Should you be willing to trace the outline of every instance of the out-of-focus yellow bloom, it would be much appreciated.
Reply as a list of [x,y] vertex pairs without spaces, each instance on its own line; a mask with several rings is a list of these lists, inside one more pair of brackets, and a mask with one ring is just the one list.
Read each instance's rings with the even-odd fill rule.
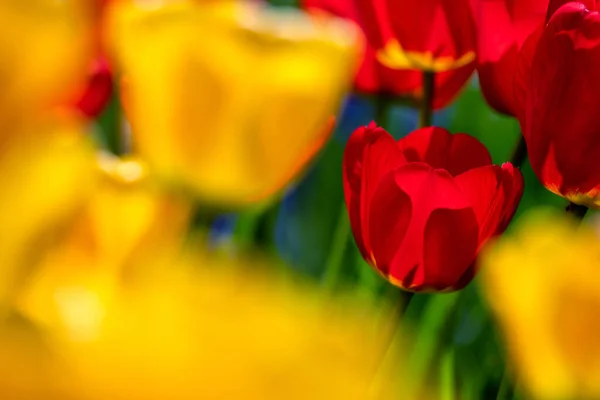
[[61,236],[62,232],[92,192],[94,184],[94,152],[90,142],[84,136],[77,122],[68,122],[60,125],[52,123],[37,125],[18,131],[12,131],[4,139],[0,148],[0,180],[3,194],[0,198],[0,276],[0,302],[6,301],[20,286],[44,253]]
[[[113,286],[133,280],[140,273],[150,273],[143,268],[163,262],[170,268],[174,258],[179,254],[187,228],[191,210],[191,204],[177,195],[163,192],[149,177],[145,165],[134,159],[120,159],[107,154],[100,154],[96,170],[98,185],[63,236],[48,249],[19,297],[18,306],[21,311],[39,321],[52,326],[59,317],[52,307],[52,299],[58,296],[54,292],[58,284],[75,286],[93,282],[96,292],[110,297]],[[67,290],[61,293],[70,301],[71,292]]]
[[533,394],[542,399],[576,399],[600,398],[600,259],[600,242],[596,233],[587,226],[577,227],[574,222],[544,214],[535,214],[521,220],[515,234],[504,238],[485,254],[482,267],[485,292],[496,314],[503,329],[510,354],[520,377],[519,382],[525,385]]
[[[59,317],[50,328],[49,352],[59,356],[62,363],[40,366],[42,375],[56,377],[45,389],[66,393],[68,399],[96,400],[231,399],[314,399],[318,400],[341,399],[392,399],[398,388],[397,378],[402,372],[398,363],[388,363],[381,369],[388,340],[382,340],[376,312],[352,301],[325,299],[299,282],[285,283],[259,274],[260,266],[252,262],[241,269],[204,256],[190,265],[173,265],[148,279],[142,279],[126,285],[110,283],[88,273],[89,279],[54,281],[53,291],[47,292],[45,299]],[[10,353],[27,368],[31,366],[21,353]],[[47,311],[48,307],[29,314],[40,321],[39,314]],[[6,383],[0,376],[0,393]],[[3,358],[3,364],[11,363],[12,359]]]
[[90,0],[1,0],[0,5],[0,82],[2,89],[0,95],[0,125],[4,129],[0,136],[12,133],[5,128],[16,118],[22,118],[25,113],[30,120],[35,112],[58,102],[61,94],[67,95],[85,76],[92,37]]
[[352,79],[356,62],[359,32],[351,23],[339,19],[316,20],[298,11],[280,12],[249,2],[216,1],[212,2],[177,2],[154,8],[128,2],[116,4],[111,15],[111,41],[124,76],[123,87],[124,104],[132,126],[134,148],[148,160],[157,173],[167,180],[186,184],[205,200],[229,206],[237,206],[261,200],[276,192],[297,175],[319,150],[328,138],[332,127],[332,119]]

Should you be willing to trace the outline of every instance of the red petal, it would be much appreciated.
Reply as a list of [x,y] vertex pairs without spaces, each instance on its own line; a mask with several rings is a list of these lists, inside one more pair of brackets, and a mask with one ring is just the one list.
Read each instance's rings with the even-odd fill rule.
[[[380,183],[382,189],[377,191],[372,201],[372,209],[385,208],[379,205],[402,207],[402,212],[397,209],[386,211],[394,216],[394,222],[385,221],[384,214],[385,210],[372,211],[373,215],[370,224],[375,259],[380,270],[387,271],[392,282],[412,290],[428,287],[440,289],[438,277],[447,277],[445,272],[440,273],[436,258],[430,258],[429,253],[444,251],[437,239],[445,235],[444,230],[438,228],[436,223],[439,215],[444,219],[452,220],[453,217],[445,217],[447,211],[451,214],[457,212],[462,219],[460,225],[451,225],[446,227],[460,237],[467,230],[474,228],[477,235],[477,225],[474,212],[453,179],[446,171],[433,169],[429,165],[421,163],[411,163],[398,168],[392,173],[386,175]],[[455,250],[463,252],[462,248],[443,253],[444,257],[453,258]],[[465,265],[457,274],[454,280],[456,282],[469,265]],[[433,214],[435,227],[426,229]],[[406,228],[406,215],[410,215],[410,220]],[[432,260],[432,265],[428,264],[427,260]],[[410,199],[408,203],[404,195]],[[426,239],[429,231],[430,238]],[[388,230],[391,225],[393,231]],[[477,237],[475,234],[475,247]]]
[[463,193],[469,200],[476,215],[479,227],[479,246],[483,245],[488,238],[504,230],[512,218],[522,195],[523,187],[523,179],[520,172],[508,163],[502,167],[494,165],[472,169],[456,177],[455,181],[461,188]]
[[504,54],[498,61],[479,64],[478,71],[481,90],[484,97],[488,104],[499,113],[515,116],[516,114],[514,103],[514,94],[512,82],[517,61],[517,56],[518,52],[516,44],[504,53]]
[[396,171],[389,171],[382,179],[374,195],[369,211],[370,214],[369,225],[370,240],[373,254],[377,267],[383,275],[387,275],[389,267],[405,236],[411,219],[412,211],[411,199],[405,192],[400,189],[396,181]]
[[366,212],[374,192],[382,176],[387,172],[404,163],[405,159],[399,150],[393,138],[383,129],[372,124],[367,127],[358,128],[350,137],[345,148],[343,163],[343,175],[345,199],[354,236],[357,244],[363,255],[367,260],[371,251],[368,236],[368,231],[363,229],[368,216]]
[[587,192],[600,183],[600,168],[597,163],[600,158],[600,107],[600,67],[600,14],[588,11],[581,3],[568,3],[560,8],[552,17],[541,37],[531,65],[531,86],[527,99],[527,121],[524,133],[526,137],[532,168],[545,185],[543,172],[552,146],[555,153],[556,167],[563,179],[560,193]]
[[424,279],[421,285],[425,288],[439,290],[445,290],[455,287],[465,273],[473,263],[477,254],[479,229],[474,213],[471,208],[453,209],[437,208],[432,212],[425,228],[424,243]]
[[592,10],[598,10],[597,7],[598,5],[596,0],[549,0],[546,17],[546,22],[548,22],[557,10],[565,4],[572,2],[580,3],[584,5],[587,9]]
[[383,4],[382,8],[390,20],[394,36],[405,50],[425,53],[432,52],[436,57],[449,56],[457,59],[470,51],[475,50],[475,43],[474,22],[470,0],[375,0],[375,3]]
[[510,163],[506,163],[502,165],[502,184],[505,201],[501,219],[494,234],[497,235],[504,232],[512,220],[516,212],[523,195],[524,187],[524,179],[521,171]]
[[472,75],[475,69],[475,61],[460,68],[438,73],[436,73],[435,82],[435,92],[433,106],[434,109],[439,109],[444,107],[454,100],[460,91],[468,81]]
[[478,61],[478,69],[482,93],[491,107],[504,114],[515,115],[513,80],[517,59],[518,51],[527,38],[535,29],[543,24],[548,0],[533,0],[523,1],[501,0],[482,0],[480,6]]
[[490,165],[492,161],[488,151],[483,144],[473,137],[465,134],[452,134],[443,128],[437,127],[428,127],[415,130],[405,137],[399,140],[398,144],[400,148],[409,162],[423,162],[428,164],[434,168],[439,168],[447,170],[451,175],[455,176],[470,169],[486,165]]
[[543,31],[544,26],[539,26],[525,41],[518,54],[517,57],[513,81],[513,95],[514,101],[513,106],[513,110],[520,123],[522,132],[526,131],[527,114],[526,109],[527,99],[531,85],[531,67],[536,48]]
[[113,93],[113,81],[111,72],[107,62],[101,59],[95,61],[91,67],[90,75],[86,86],[75,103],[75,105],[83,114],[89,118],[94,118],[100,114],[108,103]]

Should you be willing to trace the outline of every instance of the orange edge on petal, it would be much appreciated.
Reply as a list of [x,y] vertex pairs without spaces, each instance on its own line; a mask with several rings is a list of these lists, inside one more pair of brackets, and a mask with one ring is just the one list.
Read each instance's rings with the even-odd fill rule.
[[249,202],[259,202],[275,194],[280,188],[284,186],[296,176],[316,154],[320,151],[332,134],[336,123],[336,118],[332,115],[322,128],[321,132],[303,154],[299,156],[297,161],[287,173],[285,173],[282,179],[271,187],[259,194],[246,199]]
[[577,193],[579,192],[568,193],[563,195],[552,189],[548,187],[547,189],[556,194],[560,195],[564,197],[572,203],[584,206],[595,209],[600,209],[600,188],[595,188],[586,193]]

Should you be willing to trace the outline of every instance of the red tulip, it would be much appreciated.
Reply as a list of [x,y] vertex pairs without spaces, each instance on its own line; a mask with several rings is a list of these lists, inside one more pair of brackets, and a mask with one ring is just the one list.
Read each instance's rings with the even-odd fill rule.
[[[519,118],[528,150],[531,165],[538,178],[546,188],[555,193],[563,196],[575,203],[595,207],[600,207],[600,166],[597,162],[600,158],[600,13],[588,10],[583,3],[569,2],[556,10],[541,33],[530,37],[519,54],[518,77],[515,81],[515,91],[519,111]],[[588,5],[594,5],[592,0]]]
[[320,10],[353,20],[362,28],[367,39],[367,48],[355,82],[356,89],[360,92],[373,93],[385,93],[403,96],[409,96],[418,99],[422,98],[422,70],[436,70],[434,108],[444,107],[453,99],[471,76],[475,66],[474,59],[475,42],[474,25],[470,0],[302,0],[303,7],[310,10]]
[[513,78],[519,50],[529,35],[537,28],[542,28],[548,6],[549,0],[480,0],[480,7],[478,37],[479,42],[477,56],[478,60],[478,71],[482,93],[490,106],[499,112],[509,115],[516,115],[513,91]]
[[509,162],[501,166],[492,165],[488,151],[478,140],[465,134],[451,134],[443,128],[433,127],[419,129],[396,142],[388,132],[372,124],[367,127],[361,127],[352,134],[345,149],[343,173],[345,197],[355,240],[363,256],[372,266],[392,283],[404,289],[414,291],[442,291],[457,290],[465,286],[474,276],[476,255],[484,243],[491,237],[504,231],[515,213],[523,191],[523,177]]

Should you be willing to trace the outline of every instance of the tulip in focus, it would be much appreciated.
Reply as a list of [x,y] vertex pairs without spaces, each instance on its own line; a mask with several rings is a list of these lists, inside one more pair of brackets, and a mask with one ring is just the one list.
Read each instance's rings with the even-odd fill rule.
[[515,79],[515,93],[519,93],[518,100],[520,112],[519,119],[528,150],[530,162],[537,177],[547,189],[577,204],[593,207],[600,207],[600,168],[596,162],[600,155],[600,115],[598,111],[600,107],[600,71],[598,64],[600,57],[600,13],[590,10],[582,3],[572,2],[564,5],[555,12],[540,35],[531,37],[520,53],[519,67],[520,79]]
[[482,92],[488,104],[498,112],[513,116],[517,115],[513,91],[513,79],[517,62],[518,53],[525,41],[534,30],[542,29],[549,1],[545,0],[528,0],[524,1],[504,0],[481,0],[480,5],[478,31],[478,48],[477,57],[479,81]]
[[360,25],[367,39],[367,47],[355,84],[358,91],[370,93],[389,93],[422,99],[423,93],[423,84],[422,71],[436,71],[433,108],[442,108],[454,98],[470,77],[475,67],[475,20],[474,15],[477,11],[475,4],[467,0],[435,0],[431,1],[413,0],[374,0],[370,1],[356,0],[305,0],[301,3],[306,9],[323,11],[351,19]]
[[361,127],[352,134],[345,149],[343,170],[345,199],[355,240],[365,260],[393,284],[410,291],[456,291],[469,283],[475,273],[475,264],[477,253],[489,238],[504,231],[513,217],[523,192],[523,177],[509,162],[501,166],[492,165],[488,151],[478,140],[465,134],[451,134],[443,128],[434,127],[418,129],[396,142],[389,133],[373,124]]
[[600,348],[598,340],[600,333],[600,274],[600,242],[596,232],[586,226],[578,226],[563,215],[538,212],[526,216],[520,220],[513,235],[507,235],[482,256],[483,290],[497,316],[516,370],[518,381],[538,399],[595,399],[600,397]]
[[131,123],[134,150],[147,159],[154,171],[165,180],[191,188],[205,201],[225,206],[238,206],[263,200],[277,192],[296,176],[317,153],[329,137],[332,126],[332,116],[336,113],[353,75],[359,35],[354,25],[339,19],[317,20],[296,11],[277,11],[264,5],[240,2],[217,2],[205,4],[183,2],[154,7],[125,3],[115,6],[112,29],[117,59],[124,74],[124,108]]

